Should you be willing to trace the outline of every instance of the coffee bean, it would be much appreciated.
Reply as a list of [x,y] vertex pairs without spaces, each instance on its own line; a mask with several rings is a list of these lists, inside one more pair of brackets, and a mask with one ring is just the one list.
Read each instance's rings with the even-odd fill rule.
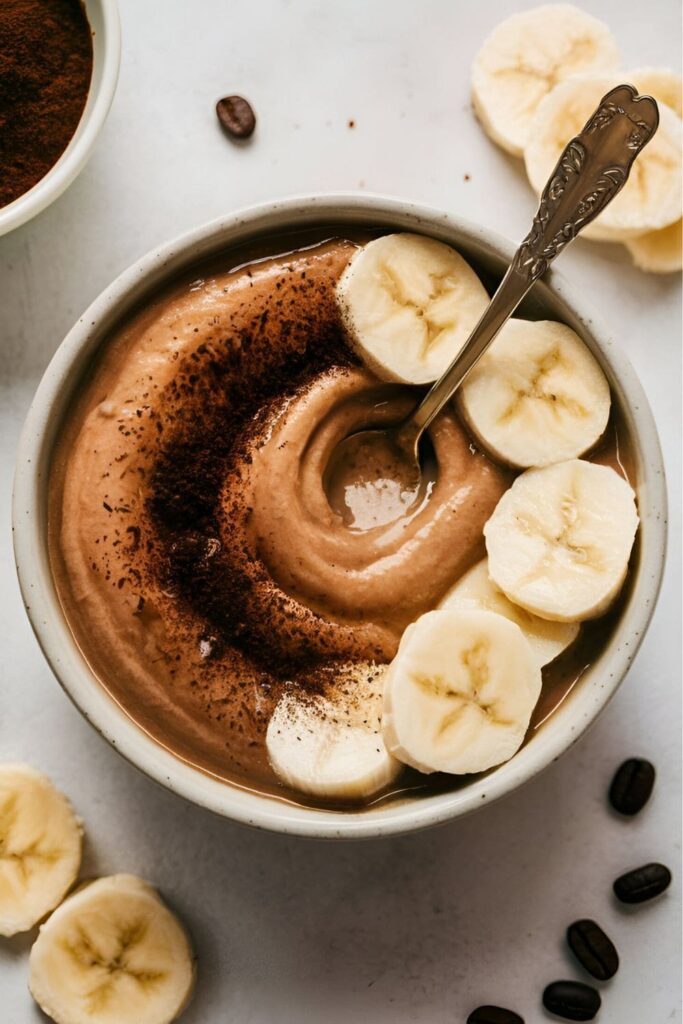
[[487,1005],[479,1007],[471,1012],[467,1019],[467,1024],[524,1024],[523,1018],[513,1011],[499,1007]]
[[233,137],[243,139],[250,137],[255,129],[256,119],[253,109],[247,100],[237,94],[220,99],[216,105],[216,111],[219,121],[226,132]]
[[598,980],[604,981],[609,979],[616,974],[619,964],[618,954],[611,940],[595,922],[589,919],[585,919],[574,922],[567,930],[567,941],[573,953],[585,969]]
[[565,1019],[575,1021],[590,1021],[596,1016],[601,1004],[600,994],[593,987],[579,982],[569,981],[557,981],[547,986],[543,994],[543,1005],[550,1012]]
[[650,863],[629,872],[617,878],[613,884],[614,893],[621,902],[628,904],[635,904],[647,901],[659,895],[667,889],[671,881],[671,873],[666,866],[656,863]]
[[655,768],[650,762],[644,759],[633,758],[625,761],[616,772],[610,787],[609,796],[612,807],[621,814],[631,816],[637,813],[645,806],[651,795],[655,779]]

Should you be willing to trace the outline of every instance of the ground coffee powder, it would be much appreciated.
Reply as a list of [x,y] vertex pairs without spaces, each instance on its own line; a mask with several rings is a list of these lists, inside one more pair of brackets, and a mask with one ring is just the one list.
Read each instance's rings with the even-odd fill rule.
[[7,205],[35,185],[57,161],[73,136],[85,105],[92,73],[92,42],[90,28],[81,3],[77,0],[1,0],[0,5],[0,207]]

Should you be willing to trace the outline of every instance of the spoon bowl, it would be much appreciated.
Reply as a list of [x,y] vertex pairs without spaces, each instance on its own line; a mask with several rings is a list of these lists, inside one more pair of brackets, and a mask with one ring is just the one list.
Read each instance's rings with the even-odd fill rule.
[[407,443],[402,423],[392,427],[361,430],[346,437],[335,449],[326,470],[323,484],[331,507],[350,529],[365,530],[387,525],[410,514],[421,506],[429,494],[435,473],[435,465],[431,471],[426,471],[427,456],[421,462],[416,444]]

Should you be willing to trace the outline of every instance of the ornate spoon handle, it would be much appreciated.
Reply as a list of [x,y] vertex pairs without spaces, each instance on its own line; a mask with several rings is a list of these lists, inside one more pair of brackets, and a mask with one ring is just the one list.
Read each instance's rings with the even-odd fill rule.
[[546,185],[531,230],[519,247],[510,266],[488,306],[464,347],[396,435],[401,446],[414,451],[421,434],[463,381],[525,296],[536,279],[544,273],[558,254],[608,205],[627,181],[633,161],[655,133],[659,120],[657,104],[650,96],[638,96],[636,90],[628,85],[620,85],[606,94],[580,134],[568,143]]

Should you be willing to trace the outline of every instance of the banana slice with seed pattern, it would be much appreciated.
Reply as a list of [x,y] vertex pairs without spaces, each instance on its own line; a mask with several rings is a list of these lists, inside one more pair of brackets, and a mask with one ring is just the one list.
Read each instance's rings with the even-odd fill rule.
[[194,981],[194,962],[188,938],[183,928],[152,887],[134,875],[120,874],[99,879],[86,885],[62,903],[42,927],[30,953],[29,988],[33,997],[44,1012],[59,1024],[167,1024],[179,1015],[189,999]]
[[580,627],[578,623],[551,622],[534,615],[511,602],[490,579],[487,559],[484,558],[461,577],[440,601],[439,608],[460,608],[481,609],[497,613],[518,625],[529,642],[535,660],[540,668],[555,660],[578,636]]
[[430,383],[438,378],[463,346],[489,301],[486,290],[470,266],[455,250],[436,240],[408,233],[381,236],[360,248],[352,257],[337,285],[337,300],[350,342],[366,365],[382,379],[412,384]]
[[520,748],[541,689],[541,671],[519,626],[492,611],[450,608],[425,613],[407,628],[386,677],[383,729],[387,747],[396,758],[424,773],[439,771],[455,774],[482,772],[509,759]]
[[80,867],[82,847],[82,831],[80,822],[67,799],[46,776],[29,766],[21,764],[0,764],[0,935],[10,936],[30,929],[60,902],[76,879]]
[[513,15],[499,24],[483,45],[474,62],[472,81],[472,97],[475,110],[484,129],[495,142],[513,155],[521,156],[531,137],[531,126],[536,109],[543,98],[563,79],[580,72],[604,73],[617,69],[620,60],[616,43],[605,24],[569,3],[542,6]]
[[541,466],[579,456],[593,447],[605,431],[610,411],[610,388],[599,364],[576,333],[566,325],[551,321],[510,320],[503,328],[489,349],[470,373],[459,393],[459,407],[468,426],[481,445],[496,458],[515,467]]
[[512,602],[543,618],[560,622],[574,622],[602,615],[617,596],[625,578],[638,523],[634,491],[628,483],[611,468],[581,460],[571,460],[551,466],[525,471],[500,500],[484,529],[491,578]]
[[287,692],[279,701],[269,723],[266,736],[267,753],[274,771],[289,787],[313,796],[340,801],[357,801],[371,796],[383,789],[399,774],[402,766],[387,751],[380,728],[384,674],[381,666],[343,666],[339,674],[344,676],[346,685],[335,700]]
[[[622,241],[672,224],[681,217],[681,194],[683,183],[681,164],[682,138],[681,121],[668,106],[661,104],[659,126],[652,139],[642,151],[632,166],[629,179],[621,191],[595,220],[583,230],[584,237],[597,240]],[[534,189],[540,194],[567,141],[581,131],[603,96],[621,82],[619,77],[580,76],[560,83],[540,103],[534,116],[530,140],[524,152],[527,174]]]

